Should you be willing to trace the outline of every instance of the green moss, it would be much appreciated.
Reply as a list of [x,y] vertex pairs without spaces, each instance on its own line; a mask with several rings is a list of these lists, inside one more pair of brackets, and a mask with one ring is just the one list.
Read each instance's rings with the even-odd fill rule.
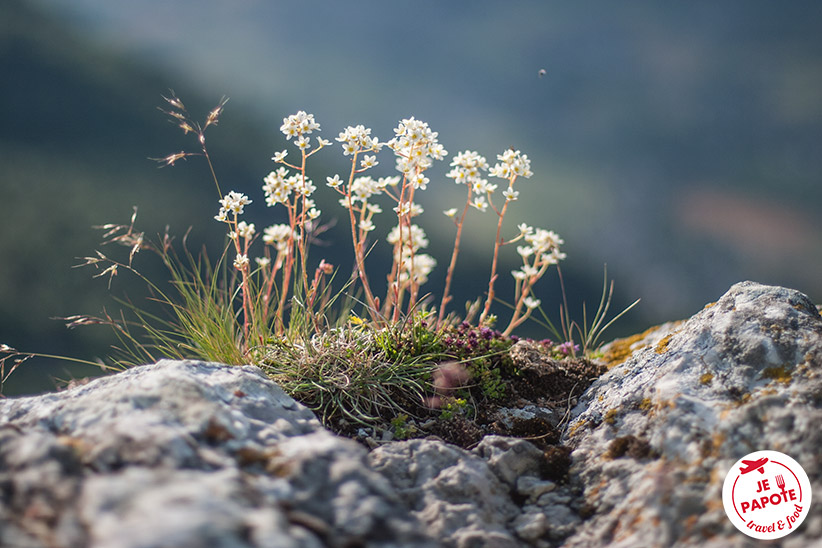
[[390,421],[393,429],[394,439],[403,440],[410,438],[417,432],[417,428],[412,424],[408,424],[408,416],[404,414],[400,414]]

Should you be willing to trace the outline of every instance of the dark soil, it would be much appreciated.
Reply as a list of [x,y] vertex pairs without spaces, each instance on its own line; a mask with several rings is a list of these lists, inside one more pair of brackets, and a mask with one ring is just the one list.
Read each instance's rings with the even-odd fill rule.
[[[335,426],[337,433],[359,441],[372,448],[386,442],[399,439],[422,438],[438,439],[466,449],[474,448],[484,436],[493,434],[527,439],[545,452],[549,470],[545,471],[548,476],[554,475],[570,466],[569,449],[559,444],[563,428],[567,425],[570,412],[585,389],[607,369],[603,366],[582,358],[554,360],[536,343],[520,342],[511,349],[510,356],[515,367],[513,373],[502,379],[505,389],[491,398],[469,380],[468,385],[447,395],[431,398],[439,405],[429,409],[421,408],[415,416],[369,427],[343,422]],[[460,406],[457,397],[462,397],[465,403]]]

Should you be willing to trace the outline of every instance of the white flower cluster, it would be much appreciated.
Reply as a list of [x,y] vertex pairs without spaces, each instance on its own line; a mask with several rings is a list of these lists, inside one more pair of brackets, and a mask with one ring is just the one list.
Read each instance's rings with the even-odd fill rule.
[[236,232],[234,231],[229,232],[229,236],[231,239],[235,239],[238,237],[245,239],[251,239],[255,235],[256,231],[254,223],[246,223],[244,220],[238,223]]
[[235,258],[233,265],[237,270],[243,270],[249,263],[249,259],[247,255],[248,254],[238,253]]
[[519,176],[529,178],[534,174],[530,169],[530,161],[527,156],[519,151],[512,148],[507,150],[496,158],[501,162],[496,164],[488,173],[492,176],[509,179],[513,176]]
[[386,144],[395,152],[397,159],[396,168],[408,177],[410,185],[414,188],[425,189],[429,179],[423,176],[422,172],[433,164],[433,160],[442,160],[447,152],[437,140],[438,133],[431,131],[427,123],[418,120],[411,118],[402,120],[394,131],[396,136]]
[[281,203],[286,203],[292,192],[305,197],[306,215],[309,220],[316,219],[321,213],[315,206],[314,201],[308,198],[315,192],[316,187],[309,178],[304,178],[298,174],[290,175],[285,167],[281,166],[275,171],[271,171],[263,180],[265,184],[261,187],[264,191],[267,205],[271,207]]
[[275,224],[264,229],[263,242],[266,244],[274,246],[279,252],[287,251],[287,244],[290,238],[295,238],[296,236],[293,232],[288,224]]
[[[375,179],[369,176],[361,176],[353,179],[350,190],[352,197],[352,202],[360,202],[364,204],[373,196],[382,194],[387,186],[396,186],[400,181],[399,177],[382,177]],[[347,199],[341,199],[340,203],[347,208]]]
[[[487,180],[482,177],[482,172],[488,170],[488,164],[486,158],[473,151],[468,150],[456,154],[451,163],[452,169],[446,176],[453,179],[458,184],[465,184],[470,188],[472,199],[470,205],[483,213],[489,205],[488,198],[496,189],[497,185],[489,184]],[[455,209],[444,212],[448,216],[453,217],[456,213]]]
[[[372,219],[374,215],[382,212],[380,205],[368,202],[371,197],[382,194],[388,186],[396,186],[400,181],[400,177],[382,177],[375,179],[369,176],[360,176],[353,180],[348,194],[338,190],[344,196],[338,200],[343,208],[349,208],[349,195],[350,197],[350,205],[355,213],[362,213],[364,208],[366,214],[362,216],[358,225],[361,230],[369,232],[375,229]],[[337,190],[344,182],[336,175],[332,177],[327,177],[327,185]]]
[[[371,132],[371,128],[366,128],[361,124],[356,126],[348,126],[342,133],[341,131],[335,141],[342,143],[343,153],[347,156],[362,151],[371,151],[378,152],[382,146],[377,139],[370,136]],[[367,156],[365,157],[373,160],[376,166],[375,156]]]
[[234,214],[234,218],[243,213],[244,206],[253,202],[246,195],[233,191],[231,191],[220,200],[221,207],[218,214],[215,219],[221,222],[228,222],[227,214],[230,212]]
[[[280,131],[285,135],[287,140],[295,139],[295,145],[302,150],[308,149],[310,145],[307,135],[316,130],[320,131],[320,125],[315,121],[314,116],[303,111],[298,111],[297,113],[284,118]],[[283,151],[275,155],[273,159],[278,162],[282,162],[287,152]],[[330,143],[318,137],[319,146],[321,147]]]
[[560,251],[560,246],[565,242],[554,232],[539,228],[534,228],[524,223],[519,225],[520,235],[528,245],[517,247],[517,251],[523,260],[523,267],[519,270],[512,271],[513,277],[519,281],[537,281],[533,278],[541,276],[541,271],[548,266],[553,265],[566,258],[566,254]]
[[[402,231],[403,247],[395,251],[395,260],[399,265],[399,273],[398,280],[401,285],[412,279],[418,284],[422,284],[426,282],[430,273],[436,265],[436,260],[428,254],[416,253],[421,249],[427,248],[429,241],[423,229],[415,224],[408,227],[403,227]],[[400,226],[395,226],[389,233],[387,241],[396,246],[400,238]]]
[[454,156],[450,165],[454,168],[445,176],[453,179],[456,184],[471,184],[476,180],[481,178],[481,171],[488,171],[488,164],[486,158],[473,151],[467,150]]

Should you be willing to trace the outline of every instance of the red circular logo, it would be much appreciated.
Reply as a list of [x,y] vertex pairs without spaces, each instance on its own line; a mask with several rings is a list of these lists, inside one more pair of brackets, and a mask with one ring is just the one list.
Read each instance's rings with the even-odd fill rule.
[[796,530],[808,514],[811,502],[811,484],[804,470],[794,459],[780,452],[766,450],[751,453],[736,462],[726,476],[723,488],[723,502],[726,513],[731,521],[739,530],[752,537],[759,539],[773,539],[780,538]]

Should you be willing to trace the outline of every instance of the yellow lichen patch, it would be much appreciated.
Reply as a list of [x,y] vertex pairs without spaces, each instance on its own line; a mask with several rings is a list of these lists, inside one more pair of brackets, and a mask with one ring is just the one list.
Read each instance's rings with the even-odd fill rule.
[[605,366],[609,369],[621,364],[631,356],[634,352],[640,348],[636,345],[660,328],[660,326],[654,326],[640,333],[624,338],[615,340],[609,344],[602,358]]
[[672,333],[667,335],[658,342],[655,348],[655,352],[658,354],[662,354],[667,352],[669,345],[674,333]]
[[652,398],[644,398],[640,401],[638,406],[641,411],[646,412],[650,411],[653,407],[653,403],[651,399]]
[[610,425],[614,425],[616,421],[616,417],[618,412],[616,408],[608,410],[605,414],[603,418],[604,422]]
[[751,394],[750,393],[746,393],[742,395],[740,399],[735,402],[737,407],[744,405],[749,402],[751,398]]
[[587,420],[583,419],[575,423],[571,428],[569,432],[569,436],[574,436],[576,433],[587,425]]
[[700,374],[699,380],[700,384],[705,385],[710,384],[715,375],[711,374],[713,373],[707,372],[701,375]]
[[769,379],[785,384],[789,384],[792,379],[792,368],[786,365],[769,367],[762,370],[761,375],[762,378]]
[[707,310],[707,309],[711,308],[717,304],[716,302],[708,302],[703,308],[703,310]]
[[626,338],[618,339],[612,342],[603,356],[602,359],[607,368],[610,369],[622,363],[632,355],[634,351],[633,345],[642,340],[653,328],[647,331]]

